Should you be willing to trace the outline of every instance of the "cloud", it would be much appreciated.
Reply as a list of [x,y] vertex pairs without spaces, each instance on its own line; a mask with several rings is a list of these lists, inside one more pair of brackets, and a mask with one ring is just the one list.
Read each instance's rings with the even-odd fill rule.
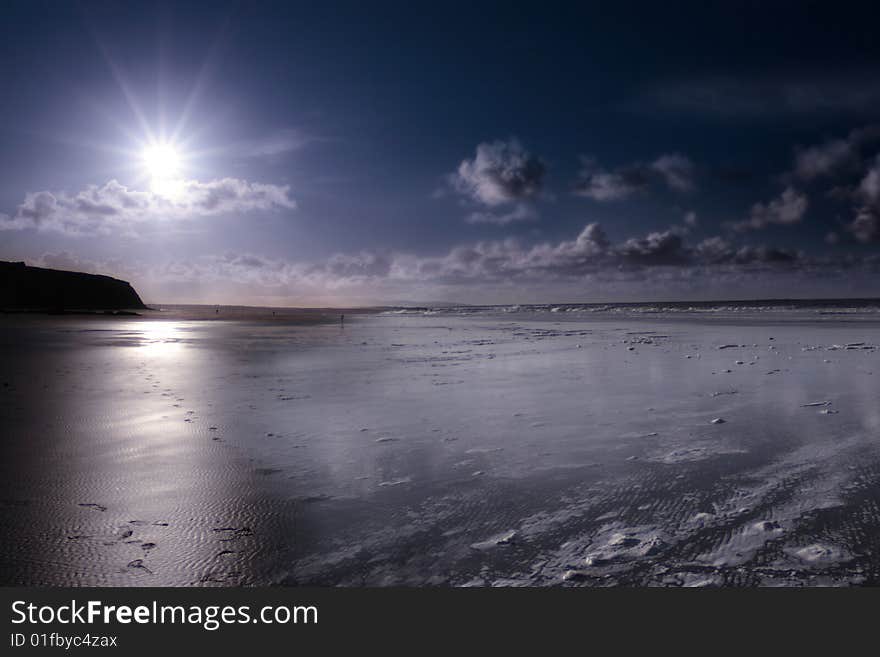
[[516,222],[538,220],[538,215],[534,208],[524,203],[518,203],[513,209],[507,212],[481,211],[474,212],[467,217],[466,222],[474,224],[484,224],[505,225]]
[[736,247],[732,245],[722,237],[716,236],[704,240],[697,245],[694,250],[695,260],[701,263],[715,265],[727,264],[746,265],[779,263],[777,264],[792,263],[802,260],[802,256],[796,251],[781,249],[764,245],[747,245]]
[[652,265],[663,265],[682,264],[687,260],[688,256],[683,247],[683,239],[677,232],[670,230],[661,232],[653,232],[642,238],[630,238],[617,248],[617,255],[624,260],[633,263]]
[[788,186],[778,198],[766,203],[756,203],[751,209],[750,221],[753,227],[760,228],[770,224],[779,224],[788,225],[800,222],[808,206],[807,197]]
[[144,268],[137,260],[128,257],[90,258],[65,250],[46,252],[35,258],[28,258],[27,261],[30,265],[45,268],[105,275],[129,281],[134,280],[144,273]]
[[795,167],[795,174],[802,179],[809,180],[822,176],[829,175],[846,165],[851,164],[854,156],[852,145],[847,139],[836,139],[799,151],[796,156]]
[[253,255],[231,253],[169,264],[161,269],[160,276],[177,280],[209,282],[232,281],[242,285],[257,284],[272,288],[323,290],[368,289],[372,294],[376,289],[398,286],[402,289],[421,284],[451,285],[530,284],[578,280],[593,276],[622,276],[650,284],[659,272],[697,270],[709,272],[716,268],[734,271],[803,267],[807,262],[802,254],[763,245],[735,246],[720,237],[709,238],[692,247],[674,230],[659,231],[613,243],[599,224],[590,222],[573,239],[526,245],[515,239],[491,240],[457,246],[442,255],[422,256],[410,253],[374,253],[366,251],[353,254],[337,254],[316,263],[290,262]]
[[299,149],[306,145],[311,139],[300,131],[292,128],[286,128],[264,137],[239,143],[238,150],[241,156],[249,158],[274,158]]
[[873,165],[864,175],[853,195],[859,201],[854,218],[846,227],[847,231],[853,235],[858,242],[865,243],[873,243],[880,242],[880,156],[878,156]]
[[728,241],[719,236],[715,236],[705,239],[694,248],[698,258],[710,264],[725,262],[729,260],[732,249]]
[[650,184],[650,174],[643,166],[626,166],[613,171],[601,169],[593,157],[582,157],[582,168],[573,189],[574,194],[602,202],[622,200],[630,197],[647,189]]
[[110,232],[115,229],[130,229],[134,223],[152,219],[185,219],[222,214],[296,208],[288,186],[254,183],[232,177],[203,182],[194,180],[181,181],[172,196],[146,191],[132,190],[114,180],[100,186],[92,185],[77,193],[41,191],[27,194],[13,216],[0,219],[0,229],[23,229],[30,228],[74,234],[90,234]]
[[51,252],[43,254],[37,261],[30,263],[33,265],[53,269],[72,271],[80,271],[88,273],[108,273],[102,263],[77,256],[67,251],[62,251],[58,252]]
[[[852,220],[844,226],[845,232],[850,234],[856,241],[867,244],[880,242],[880,154],[876,154],[876,148],[880,142],[880,125],[871,125],[851,131],[845,138],[829,140],[821,144],[798,151],[795,160],[794,175],[806,181],[822,178],[828,178],[834,180],[834,185],[825,195],[830,199],[852,204]],[[826,244],[838,244],[842,236],[834,231],[826,236]]]
[[880,242],[880,216],[872,208],[864,207],[857,212],[855,217],[852,222],[847,225],[847,229],[859,242],[866,243],[871,243]]
[[749,219],[728,225],[736,231],[755,230],[762,229],[770,225],[792,225],[801,221],[809,205],[807,197],[791,187],[787,187],[780,196],[766,203],[756,203],[751,207]]
[[484,206],[493,207],[536,197],[540,194],[546,170],[545,166],[539,158],[528,153],[516,138],[512,138],[507,141],[497,141],[490,143],[482,143],[477,146],[475,157],[470,160],[463,160],[455,173],[450,176],[450,183],[455,190],[466,197]]
[[616,244],[611,242],[599,224],[592,223],[585,226],[575,239],[541,243],[528,247],[513,239],[482,242],[453,249],[446,255],[435,257],[395,256],[391,271],[406,279],[442,281],[446,283],[474,281],[517,281],[528,282],[575,279],[595,275],[607,275],[612,272],[643,272],[645,280],[649,280],[652,272],[668,269],[693,269],[724,265],[734,267],[765,267],[792,266],[801,262],[802,256],[798,253],[761,245],[736,247],[719,237],[709,238],[695,247],[689,247],[680,233],[674,229],[652,232],[642,237],[633,237]]
[[[527,244],[511,238],[463,244],[435,256],[402,252],[361,252],[335,255],[315,262],[296,262],[243,252],[200,257],[150,266],[139,265],[124,275],[150,301],[287,305],[383,305],[399,300],[425,301],[435,300],[501,303],[510,300],[585,299],[595,298],[703,296],[790,294],[794,291],[825,290],[830,281],[844,280],[863,289],[880,274],[880,258],[873,256],[810,257],[800,252],[759,244],[737,244],[717,235],[690,246],[674,228],[613,242],[598,223],[587,224],[573,239]],[[102,273],[121,274],[109,264]]]
[[633,163],[610,171],[600,167],[594,158],[587,156],[581,158],[582,166],[574,186],[573,193],[602,202],[623,200],[639,193],[647,191],[652,185],[660,184],[679,192],[688,192],[694,190],[694,165],[687,157],[676,153],[662,155],[649,164]]
[[357,279],[387,276],[390,272],[392,264],[391,256],[364,251],[354,255],[337,254],[328,259],[325,264],[306,270],[311,273],[325,273],[336,278]]
[[862,149],[880,139],[880,126],[872,125],[851,131],[845,138],[831,139],[820,144],[800,149],[796,152],[794,170],[794,174],[801,179],[807,181],[822,177],[832,177],[842,174],[858,172],[862,167]]
[[694,188],[694,167],[692,162],[686,157],[680,154],[675,153],[671,154],[662,155],[651,164],[651,168],[660,175],[667,185],[672,189],[685,192],[690,191]]
[[879,155],[874,164],[866,173],[859,184],[858,193],[867,204],[871,206],[876,206],[880,205],[880,157]]
[[847,231],[854,236],[856,240],[862,243],[880,243],[880,156],[876,157],[872,165],[865,173],[852,195],[857,202],[854,219],[846,227]]

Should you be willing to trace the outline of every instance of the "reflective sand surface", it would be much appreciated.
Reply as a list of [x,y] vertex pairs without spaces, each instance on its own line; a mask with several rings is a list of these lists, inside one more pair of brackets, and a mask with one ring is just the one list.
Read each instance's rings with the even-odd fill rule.
[[197,321],[131,318],[14,318],[0,319],[0,424],[4,453],[0,491],[0,577],[5,584],[146,585],[322,584],[331,585],[794,585],[876,583],[880,572],[880,324],[873,320],[739,319],[561,317],[512,312],[469,316],[385,314],[353,318],[344,325],[302,325],[281,321]]

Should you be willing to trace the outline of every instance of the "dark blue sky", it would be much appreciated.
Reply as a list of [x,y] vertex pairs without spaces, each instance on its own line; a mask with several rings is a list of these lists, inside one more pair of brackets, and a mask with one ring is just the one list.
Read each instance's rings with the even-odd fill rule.
[[[291,304],[451,300],[489,302],[874,294],[880,265],[880,51],[875,44],[878,14],[865,3],[828,2],[512,3],[232,3],[42,2],[6,2],[0,44],[0,171],[0,258],[108,273],[128,278],[151,300]],[[144,159],[158,149],[176,161]]]

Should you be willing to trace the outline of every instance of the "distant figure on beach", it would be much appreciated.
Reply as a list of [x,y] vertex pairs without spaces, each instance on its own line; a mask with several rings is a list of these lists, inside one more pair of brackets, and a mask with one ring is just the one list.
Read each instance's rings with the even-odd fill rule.
[[343,326],[344,326],[344,321],[345,315],[343,314],[341,314],[340,319],[340,325]]
[[218,307],[216,308],[215,309],[215,314],[219,314],[219,307]]

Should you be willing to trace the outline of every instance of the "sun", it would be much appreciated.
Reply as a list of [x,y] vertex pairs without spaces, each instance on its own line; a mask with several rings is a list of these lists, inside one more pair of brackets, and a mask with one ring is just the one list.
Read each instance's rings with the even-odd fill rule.
[[182,185],[181,171],[183,158],[179,150],[172,143],[153,143],[143,148],[141,155],[142,164],[151,180],[151,188],[154,193],[169,197],[173,196],[178,192]]
[[181,157],[177,149],[171,144],[160,144],[149,145],[142,151],[142,159],[147,171],[152,178],[172,178],[179,174],[181,162]]

